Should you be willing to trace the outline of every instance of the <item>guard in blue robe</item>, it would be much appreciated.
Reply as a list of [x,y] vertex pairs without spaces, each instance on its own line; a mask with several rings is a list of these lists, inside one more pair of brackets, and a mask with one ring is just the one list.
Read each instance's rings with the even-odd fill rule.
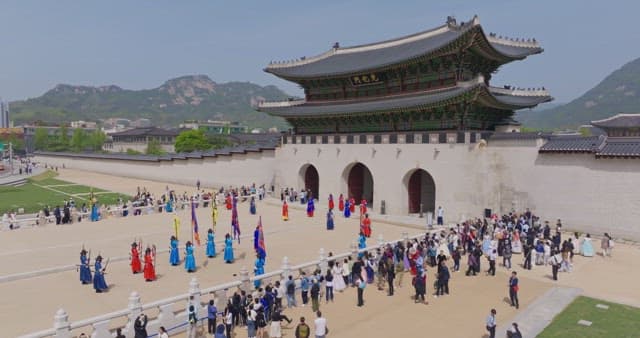
[[314,199],[310,196],[307,203],[307,213],[308,217],[313,217],[314,215],[315,208],[314,203]]
[[345,201],[344,216],[345,218],[349,218],[351,214],[350,209],[350,203],[348,199]]
[[187,240],[185,251],[185,270],[190,273],[196,271],[196,264],[194,254],[194,250],[191,242]]
[[327,230],[333,230],[334,228],[334,222],[332,210],[328,210],[327,215],[327,220],[326,224]]
[[232,237],[228,234],[226,234],[225,239],[224,260],[227,264],[233,263],[234,259],[233,246],[232,248],[233,241]]
[[250,204],[250,213],[253,215],[257,214],[256,213],[256,207],[255,198],[253,197],[251,197]]
[[172,212],[173,212],[173,200],[169,199],[165,204],[165,211],[169,213]]
[[207,257],[211,258],[216,256],[216,252],[214,238],[214,234],[212,228],[208,230],[207,240],[206,253]]
[[104,277],[104,273],[102,265],[102,258],[99,254],[96,258],[96,259],[94,267],[94,272],[93,285],[96,293],[101,293],[108,290],[108,286],[107,285]]
[[[358,248],[361,249],[365,249],[366,247],[366,238],[362,232],[361,231],[359,235],[359,239]],[[357,254],[359,258],[363,257],[364,253],[362,252],[361,252]]]
[[[258,276],[264,274],[264,271],[265,259],[261,257],[258,255],[256,259],[255,264],[254,272],[256,276]],[[261,280],[256,280],[255,279],[254,284],[255,289],[258,289],[261,285]]]
[[92,278],[91,271],[89,265],[89,259],[87,256],[87,251],[83,249],[82,248],[80,255],[80,264],[79,268],[80,276],[80,280],[82,284],[88,284],[92,282]]
[[171,236],[170,245],[170,254],[169,259],[170,257],[170,263],[173,267],[180,264],[180,258],[178,248],[179,241],[177,240],[175,236]]
[[93,221],[94,222],[99,220],[99,216],[98,207],[97,203],[93,203],[91,207],[91,221]]
[[254,251],[258,252],[259,246],[259,239],[260,233],[259,226],[256,226],[256,228],[254,231]]

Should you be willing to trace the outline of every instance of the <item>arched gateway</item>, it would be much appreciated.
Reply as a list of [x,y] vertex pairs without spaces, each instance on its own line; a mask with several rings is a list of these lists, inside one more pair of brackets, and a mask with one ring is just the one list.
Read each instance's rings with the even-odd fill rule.
[[373,194],[374,184],[371,172],[364,164],[359,162],[350,165],[346,168],[343,174],[347,187],[347,197],[353,197],[358,204],[362,199],[366,199],[369,205],[372,205],[373,201]]
[[311,191],[313,195],[313,198],[318,199],[319,197],[319,175],[317,170],[315,166],[310,164],[306,164],[300,168],[299,174],[301,183],[305,190]]
[[422,169],[415,169],[407,174],[405,177],[404,183],[407,189],[408,199],[408,213],[419,213],[421,203],[423,206],[422,212],[426,212],[428,211],[435,212],[435,191],[436,193],[435,183],[431,175],[426,171]]

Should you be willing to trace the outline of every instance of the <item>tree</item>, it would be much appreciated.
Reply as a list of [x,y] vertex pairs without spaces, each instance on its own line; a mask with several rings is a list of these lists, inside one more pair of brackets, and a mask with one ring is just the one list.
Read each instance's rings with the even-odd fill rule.
[[68,127],[65,125],[67,124],[62,124],[62,125],[59,130],[60,134],[60,141],[61,145],[65,148],[68,148],[70,144],[69,142]]
[[89,135],[89,142],[90,146],[93,151],[101,151],[105,141],[106,141],[106,137],[105,133],[100,130],[96,130]]
[[222,136],[214,135],[210,135],[206,137],[209,143],[213,149],[218,149],[226,147],[231,146],[233,143],[229,141],[226,137]]
[[145,153],[148,155],[161,155],[165,154],[165,152],[162,148],[160,143],[157,139],[153,138],[148,141],[146,151],[145,149]]
[[70,146],[71,150],[75,152],[79,152],[87,148],[88,144],[88,137],[84,129],[80,128],[75,128],[73,131],[72,138],[71,136]]
[[179,153],[182,152],[186,152],[201,151],[210,149],[211,145],[208,141],[204,133],[200,130],[189,130],[181,132],[177,137],[175,144],[175,151]]
[[37,150],[46,150],[48,149],[49,141],[49,137],[48,132],[45,128],[39,127],[35,129],[34,138],[34,149]]

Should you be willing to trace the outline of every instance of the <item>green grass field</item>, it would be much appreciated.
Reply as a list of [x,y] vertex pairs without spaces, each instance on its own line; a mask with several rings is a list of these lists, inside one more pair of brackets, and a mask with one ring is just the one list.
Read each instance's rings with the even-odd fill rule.
[[[640,337],[640,308],[633,307],[604,301],[586,297],[579,297],[554,319],[550,325],[537,337],[540,338],[590,338],[613,337],[620,338],[631,337],[635,338]],[[577,324],[579,320],[584,320],[591,321],[592,325],[589,327]],[[609,305],[609,309],[601,309],[596,307],[597,304]]]
[[130,196],[113,192],[108,192],[104,190],[55,179],[56,173],[49,171],[37,176],[31,177],[25,185],[18,187],[0,187],[0,213],[24,208],[25,213],[33,213],[41,210],[44,206],[48,205],[52,208],[63,203],[71,197],[75,200],[78,207],[88,200],[91,190],[95,193],[99,203],[110,205],[115,204],[120,196],[124,200],[128,200]]

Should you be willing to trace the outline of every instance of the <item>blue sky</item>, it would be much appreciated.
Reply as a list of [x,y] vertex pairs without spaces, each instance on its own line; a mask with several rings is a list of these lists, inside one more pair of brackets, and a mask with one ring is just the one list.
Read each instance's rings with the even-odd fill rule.
[[615,69],[640,56],[639,1],[544,0],[510,1],[327,1],[196,1],[136,0],[70,1],[0,0],[0,97],[13,100],[39,96],[58,83],[93,85],[115,84],[128,89],[155,88],[170,78],[190,74],[207,74],[216,82],[249,81],[264,85],[273,83],[294,96],[301,93],[295,86],[261,71],[270,60],[282,60],[318,54],[327,50],[337,40],[344,46],[372,42],[413,33],[441,25],[449,14],[464,22],[477,13],[485,31],[515,37],[535,37],[546,48],[544,53],[503,67],[491,82],[496,85],[510,84],[526,87],[546,86],[558,102],[567,102],[587,91]]

